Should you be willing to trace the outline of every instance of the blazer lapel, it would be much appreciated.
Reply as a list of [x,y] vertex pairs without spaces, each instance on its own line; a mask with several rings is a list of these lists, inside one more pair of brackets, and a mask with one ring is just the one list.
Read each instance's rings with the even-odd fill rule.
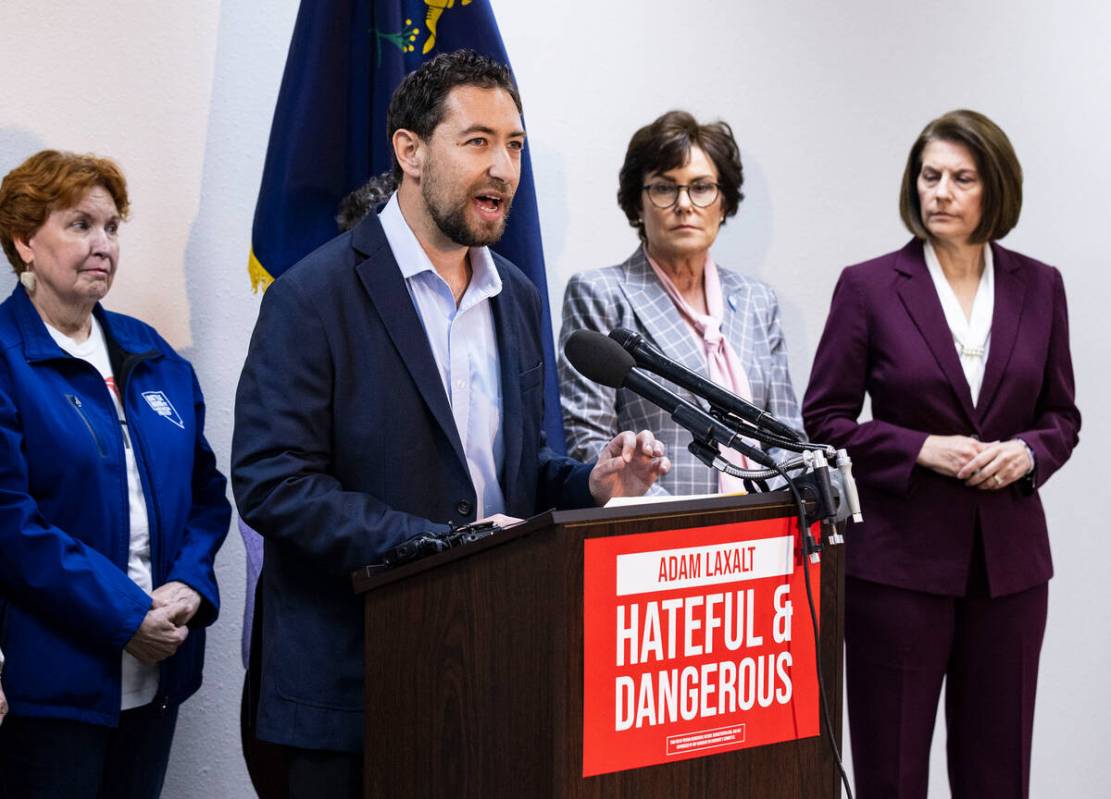
[[995,291],[989,351],[977,406],[979,417],[983,419],[998,388],[1016,343],[1027,287],[1017,260],[1005,249],[992,243],[995,275]]
[[371,214],[353,232],[352,247],[367,257],[357,261],[355,269],[403,362],[433,416],[449,440],[465,471],[467,464],[454,419],[427,336],[384,233],[375,215]]
[[626,278],[622,288],[634,312],[652,343],[668,356],[704,377],[708,377],[705,359],[688,327],[648,263],[641,247],[623,265]]
[[722,326],[723,335],[740,359],[755,395],[757,389],[752,385],[755,381],[762,380],[762,373],[755,361],[755,349],[748,325],[754,317],[749,308],[752,298],[752,290],[750,285],[732,273],[719,268],[724,304]]
[[913,241],[897,254],[894,268],[903,276],[897,283],[896,290],[905,308],[952,387],[968,419],[973,425],[977,425],[978,418],[973,407],[970,390],[958,357],[951,333],[924,258],[921,241]]
[[512,481],[522,473],[519,465],[523,443],[522,416],[522,402],[520,380],[519,332],[513,324],[512,309],[518,307],[511,296],[513,283],[506,278],[496,258],[495,263],[502,278],[502,291],[491,300],[497,343],[501,381],[502,406],[503,460],[499,481],[508,507],[511,497],[521,495],[513,490]]

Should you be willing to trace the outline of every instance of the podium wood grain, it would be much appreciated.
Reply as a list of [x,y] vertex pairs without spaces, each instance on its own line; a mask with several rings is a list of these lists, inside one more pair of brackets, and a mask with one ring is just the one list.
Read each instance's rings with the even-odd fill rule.
[[[582,769],[583,621],[583,539],[781,517],[794,513],[786,495],[690,501],[655,507],[549,513],[501,535],[382,574],[356,573],[354,583],[366,603],[365,707],[366,711],[365,773],[367,797],[462,797],[477,799],[580,799],[678,799],[682,797],[822,798],[840,796],[836,769],[824,736],[742,750],[583,779]],[[842,547],[827,547],[823,555],[820,650],[840,746],[843,616]]]

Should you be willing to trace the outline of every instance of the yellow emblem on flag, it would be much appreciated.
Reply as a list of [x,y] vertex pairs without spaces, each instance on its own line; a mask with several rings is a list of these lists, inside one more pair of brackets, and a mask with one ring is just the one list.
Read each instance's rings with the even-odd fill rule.
[[[435,47],[438,23],[445,10],[450,9],[455,5],[456,0],[423,0],[428,8],[425,21],[429,34],[424,44],[422,53],[427,54]],[[461,0],[461,5],[465,6],[470,4],[473,0]]]

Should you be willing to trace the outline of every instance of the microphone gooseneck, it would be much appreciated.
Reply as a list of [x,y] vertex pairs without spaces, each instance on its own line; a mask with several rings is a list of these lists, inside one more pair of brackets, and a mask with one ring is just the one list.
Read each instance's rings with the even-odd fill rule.
[[742,440],[741,433],[660,385],[636,369],[634,358],[614,340],[596,331],[577,330],[568,338],[564,351],[569,361],[582,375],[595,382],[614,388],[627,388],[667,411],[675,422],[690,431],[696,440],[714,443],[737,450],[755,462],[770,469],[776,468],[776,462],[770,455]]
[[637,366],[654,373],[686,389],[707,402],[717,411],[727,414],[733,414],[753,426],[773,433],[792,442],[798,442],[801,438],[798,432],[769,413],[667,357],[638,333],[620,327],[612,330],[608,336],[632,356]]

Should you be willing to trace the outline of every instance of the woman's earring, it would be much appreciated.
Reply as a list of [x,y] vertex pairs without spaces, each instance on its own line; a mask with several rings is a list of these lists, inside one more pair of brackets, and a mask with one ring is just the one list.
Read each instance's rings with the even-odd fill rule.
[[19,274],[19,280],[20,282],[28,293],[34,293],[37,283],[36,275],[28,269]]

